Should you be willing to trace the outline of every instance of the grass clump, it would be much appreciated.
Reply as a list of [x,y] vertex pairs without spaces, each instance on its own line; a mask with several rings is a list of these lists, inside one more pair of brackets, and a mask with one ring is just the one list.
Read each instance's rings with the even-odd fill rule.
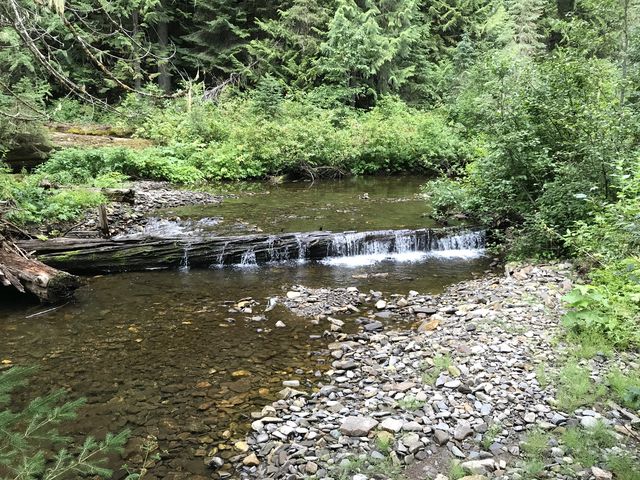
[[617,454],[609,457],[606,462],[607,467],[611,470],[617,480],[640,480],[640,462],[629,454]]
[[376,450],[384,455],[388,455],[391,451],[393,445],[394,439],[393,435],[388,432],[378,432],[375,439],[375,446]]
[[536,378],[541,388],[544,389],[549,385],[551,380],[544,364],[540,363],[536,368]]
[[402,474],[402,468],[394,463],[390,457],[378,460],[373,460],[365,455],[350,456],[343,459],[337,466],[333,468],[331,473],[339,480],[350,480],[356,474],[364,474],[368,476],[381,475],[398,480],[402,480],[405,478]]
[[614,433],[602,422],[598,422],[595,427],[587,429],[580,427],[575,427],[567,429],[563,434],[561,439],[568,451],[573,457],[577,463],[583,467],[588,468],[598,464],[602,456],[602,449],[609,448],[616,444],[616,439]]
[[547,433],[541,430],[533,430],[526,438],[522,445],[522,449],[528,458],[542,458],[547,450],[551,436]]
[[589,405],[593,405],[596,401],[604,396],[606,392],[605,386],[597,385],[591,380],[589,372],[586,368],[580,367],[574,360],[569,360],[559,373],[557,398],[560,407],[570,413],[580,406]]
[[614,349],[608,340],[601,335],[593,332],[584,332],[580,333],[570,332],[566,337],[569,342],[571,343],[572,347],[570,356],[575,359],[590,359],[599,356],[609,358],[614,354]]
[[497,437],[502,431],[502,425],[499,423],[492,423],[487,430],[483,436],[481,442],[481,446],[486,450],[488,450],[490,446],[494,443]]
[[460,462],[456,460],[452,460],[449,466],[448,477],[452,480],[458,480],[470,474],[468,470],[461,466]]
[[425,405],[425,402],[417,399],[413,395],[409,395],[399,400],[398,400],[397,404],[401,409],[409,411],[413,411],[417,410],[421,408]]
[[551,435],[541,430],[534,430],[530,433],[529,433],[522,444],[522,449],[525,458],[525,462],[522,469],[526,479],[538,476],[545,468],[545,460],[549,446]]
[[636,370],[631,371],[627,374],[623,373],[620,369],[614,368],[609,373],[607,377],[607,383],[615,399],[627,407],[634,410],[640,410],[640,371]]
[[425,370],[422,375],[422,381],[426,384],[433,385],[437,379],[440,374],[446,371],[454,364],[450,356],[447,354],[445,355],[436,355],[433,359],[433,366],[427,365],[429,364],[424,364],[423,367]]

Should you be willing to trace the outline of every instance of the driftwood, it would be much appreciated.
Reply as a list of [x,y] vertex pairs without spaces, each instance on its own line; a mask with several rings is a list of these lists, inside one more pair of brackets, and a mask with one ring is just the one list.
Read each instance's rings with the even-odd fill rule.
[[317,260],[327,257],[368,253],[372,244],[383,245],[390,251],[395,251],[396,242],[412,242],[414,250],[429,250],[437,247],[438,239],[451,234],[451,229],[422,229],[413,231],[378,231],[358,233],[356,239],[348,234],[336,234],[326,231],[272,235],[255,235],[223,237],[137,238],[113,239],[82,239],[60,238],[45,241],[29,240],[19,242],[20,248],[35,252],[39,259],[48,265],[78,274],[104,273],[158,269],[174,269],[182,267],[199,267],[204,268],[234,264],[248,264],[304,258],[310,260]]
[[22,293],[28,292],[35,295],[43,302],[56,302],[70,297],[79,285],[79,278],[56,269],[30,257],[20,249],[0,235],[0,285],[7,287],[13,287]]

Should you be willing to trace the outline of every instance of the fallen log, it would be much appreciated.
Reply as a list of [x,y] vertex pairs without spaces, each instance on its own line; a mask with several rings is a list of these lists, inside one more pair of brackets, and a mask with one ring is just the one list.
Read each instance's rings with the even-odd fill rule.
[[56,302],[71,297],[80,283],[78,277],[56,269],[30,257],[0,235],[0,285],[7,287],[12,287],[22,293],[30,293],[36,296],[43,302]]
[[[442,238],[463,238],[459,235],[452,237],[460,229],[414,230],[333,233],[328,231],[321,231],[305,233],[288,233],[276,235],[255,235],[220,237],[197,237],[185,236],[172,238],[134,237],[115,239],[88,239],[60,238],[43,241],[37,240],[26,240],[18,243],[21,248],[35,253],[41,261],[51,266],[78,274],[104,273],[161,269],[176,269],[182,267],[211,267],[235,264],[246,265],[297,259],[317,260],[330,256],[347,256],[374,253],[391,253],[401,251],[423,251],[445,249]],[[480,248],[483,240],[475,233],[467,233],[473,248]]]

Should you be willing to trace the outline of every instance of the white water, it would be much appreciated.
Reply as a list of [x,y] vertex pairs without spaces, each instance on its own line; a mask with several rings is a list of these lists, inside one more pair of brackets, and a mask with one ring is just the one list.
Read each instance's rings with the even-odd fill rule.
[[[319,262],[331,266],[358,267],[376,264],[382,262],[415,263],[431,258],[446,260],[450,259],[467,260],[475,259],[484,255],[485,234],[481,231],[463,232],[447,237],[439,238],[431,237],[429,230],[403,230],[393,231],[376,232],[376,234],[385,233],[389,239],[381,240],[370,240],[373,232],[363,232],[341,233],[335,235],[328,249],[327,256]],[[297,247],[280,249],[276,243],[277,237],[272,237],[267,240],[267,258],[269,262],[278,263],[292,261],[303,263],[307,261],[308,245],[304,234],[296,234]],[[252,249],[242,253],[240,262],[235,265],[243,269],[257,266],[256,254]],[[218,260],[218,266],[222,266],[224,262],[224,253]]]
[[388,261],[400,263],[415,263],[420,262],[426,259],[428,255],[428,252],[414,251],[413,252],[395,253],[382,253],[376,254],[360,255],[340,257],[327,257],[319,262],[325,265],[349,267],[358,267],[376,264],[384,261]]
[[187,272],[190,270],[189,259],[189,252],[190,246],[188,243],[183,246],[183,256],[179,267],[179,271],[183,272]]
[[464,232],[453,236],[429,239],[426,232],[404,231],[396,231],[394,240],[384,241],[366,241],[366,233],[347,233],[336,235],[327,257],[320,262],[326,265],[350,267],[360,267],[386,261],[402,263],[421,262],[428,258],[472,260],[484,255],[485,232]]
[[240,263],[237,266],[241,268],[252,268],[257,266],[257,262],[255,253],[253,249],[245,251],[242,255]]
[[114,239],[152,237],[164,238],[171,237],[180,237],[201,235],[207,231],[207,229],[220,223],[220,218],[206,217],[196,221],[190,220],[173,220],[157,218],[150,218],[145,226],[138,233],[115,236]]

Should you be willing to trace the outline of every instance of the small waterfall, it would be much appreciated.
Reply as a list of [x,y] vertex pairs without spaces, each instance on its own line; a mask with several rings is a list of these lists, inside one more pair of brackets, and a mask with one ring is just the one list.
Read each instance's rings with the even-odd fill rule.
[[415,251],[419,250],[418,245],[417,236],[416,232],[408,232],[400,231],[395,233],[395,251],[398,253],[403,253]]
[[[368,265],[386,260],[390,260],[398,262],[412,262],[421,261],[428,257],[472,259],[482,255],[484,246],[485,236],[483,231],[464,231],[450,236],[438,238],[432,237],[430,230],[400,230],[398,231],[389,231],[337,234],[328,248],[328,256],[321,262],[329,265],[360,266]],[[388,238],[380,241],[379,236]],[[370,237],[378,237],[377,239],[370,239]]]
[[456,235],[435,239],[434,240],[431,245],[431,250],[437,251],[470,250],[479,250],[484,248],[485,242],[485,231],[466,231]]
[[249,249],[242,254],[240,262],[238,266],[242,268],[248,268],[257,266],[257,261],[255,253],[253,249]]
[[189,250],[191,246],[188,242],[183,245],[183,254],[179,267],[179,271],[183,272],[187,272],[190,270],[189,261]]
[[[394,242],[391,240],[368,240],[367,237],[371,233],[363,232],[350,232],[346,233],[336,234],[328,248],[328,257],[349,257],[361,255],[378,255],[394,252]],[[390,231],[385,233],[393,234]]]
[[281,262],[289,260],[290,256],[289,249],[289,245],[282,246],[277,244],[278,240],[278,236],[271,236],[267,241],[267,257],[269,262]]
[[[297,244],[298,252],[298,263],[304,263],[306,260],[307,254],[307,250],[308,250],[306,241],[301,234],[296,234],[295,236]],[[288,251],[287,253],[286,251],[287,255],[288,257]]]
[[217,258],[216,263],[212,263],[209,267],[210,268],[224,268],[225,252],[227,247],[229,243],[230,242],[225,242],[221,251]]
[[[346,266],[363,266],[385,261],[402,262],[420,262],[430,258],[435,259],[472,259],[484,255],[485,235],[484,231],[452,229],[446,237],[446,232],[427,229],[418,230],[388,230],[360,232],[309,234],[300,233],[266,236],[252,247],[242,252],[238,259],[237,247],[232,248],[236,266],[243,268],[255,267],[260,263],[296,262],[300,265],[310,259],[329,265]],[[225,242],[210,268],[222,268],[229,259],[228,246],[232,241]],[[189,251],[193,246],[190,239],[183,247],[183,256],[179,270],[188,271],[190,266]],[[325,258],[319,258],[319,248],[326,248]]]

